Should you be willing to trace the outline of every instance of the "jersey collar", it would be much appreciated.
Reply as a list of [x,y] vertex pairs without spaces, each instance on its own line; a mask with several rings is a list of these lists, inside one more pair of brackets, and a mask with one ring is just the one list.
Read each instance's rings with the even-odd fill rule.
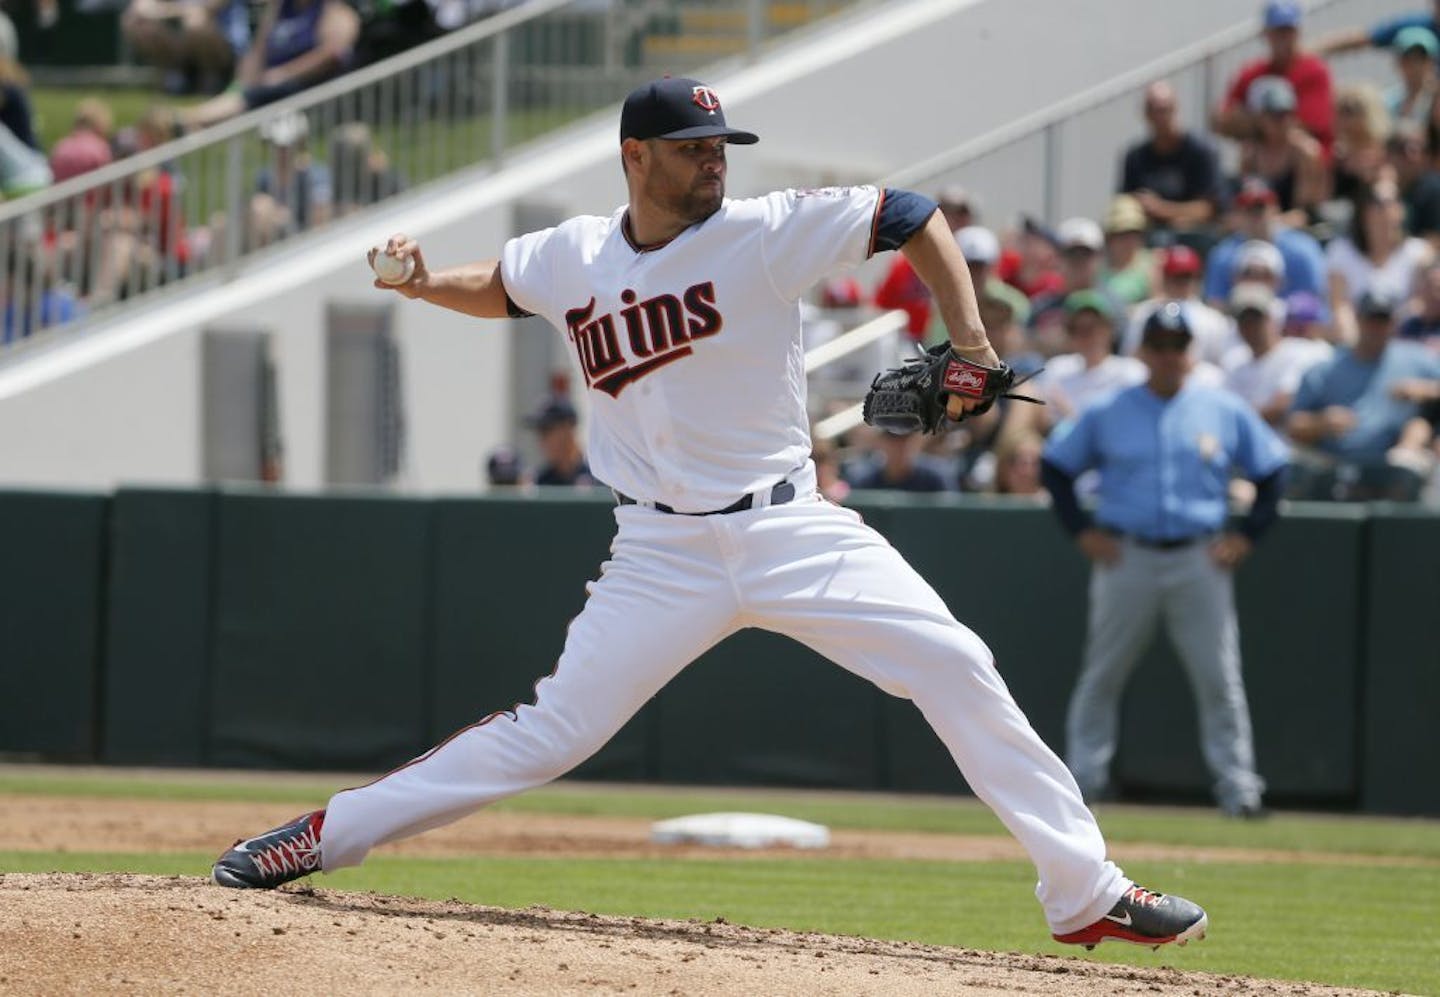
[[630,220],[630,213],[628,207],[624,209],[619,226],[622,237],[631,250],[637,254],[644,254],[654,252],[664,248],[672,243],[677,239],[703,225],[722,210],[724,206],[723,201],[721,208],[704,219],[682,230],[670,238],[656,243],[646,244],[641,244],[634,238]]

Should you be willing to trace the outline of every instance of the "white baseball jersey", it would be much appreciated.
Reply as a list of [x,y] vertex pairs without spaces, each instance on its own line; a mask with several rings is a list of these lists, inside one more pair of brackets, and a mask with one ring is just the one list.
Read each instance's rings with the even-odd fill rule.
[[874,186],[778,192],[759,198],[724,201],[720,211],[663,245],[641,248],[629,241],[622,208],[608,217],[584,216],[508,241],[500,259],[505,291],[517,305],[550,321],[567,337],[590,393],[587,457],[595,476],[622,494],[692,512],[719,509],[804,467],[810,452],[799,308],[801,294],[827,274],[861,263],[871,254],[881,194]]

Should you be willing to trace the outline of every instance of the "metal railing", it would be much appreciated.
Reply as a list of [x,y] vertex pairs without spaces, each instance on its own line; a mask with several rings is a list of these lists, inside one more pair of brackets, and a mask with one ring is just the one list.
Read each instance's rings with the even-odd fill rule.
[[[819,416],[812,428],[812,436],[818,440],[829,440],[857,426],[862,420],[862,402],[850,403],[838,412],[826,411],[833,403],[852,399],[862,394],[877,371],[896,363],[901,355],[901,344],[909,341],[901,335],[910,320],[908,314],[900,309],[882,313],[806,350],[804,357],[804,370],[809,380],[809,402],[813,414]],[[838,369],[836,365],[847,358],[853,358],[854,370]]]
[[0,359],[25,344],[48,340],[175,287],[226,279],[246,257],[400,193],[476,165],[497,165],[512,147],[613,104],[640,82],[663,72],[682,72],[724,56],[755,56],[769,39],[854,3],[847,0],[531,0],[424,45],[182,138],[171,139],[171,117],[150,114],[135,128],[140,151],[111,165],[0,205],[0,269],[5,304]]

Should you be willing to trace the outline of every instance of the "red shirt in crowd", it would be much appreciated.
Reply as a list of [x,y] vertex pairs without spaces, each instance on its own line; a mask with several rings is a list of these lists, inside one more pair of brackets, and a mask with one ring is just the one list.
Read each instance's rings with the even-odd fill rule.
[[875,291],[874,304],[881,309],[900,309],[906,311],[909,317],[907,329],[911,337],[918,341],[923,339],[929,322],[932,298],[929,292],[905,256],[897,254],[885,277]]
[[1282,76],[1290,82],[1296,93],[1298,118],[1305,128],[1319,140],[1328,155],[1334,138],[1333,118],[1334,114],[1331,72],[1326,62],[1314,54],[1302,52],[1295,55],[1286,69],[1282,71],[1268,58],[1260,59],[1243,66],[1233,81],[1225,98],[1223,109],[1228,110],[1243,106],[1250,87],[1259,78],[1265,76]]

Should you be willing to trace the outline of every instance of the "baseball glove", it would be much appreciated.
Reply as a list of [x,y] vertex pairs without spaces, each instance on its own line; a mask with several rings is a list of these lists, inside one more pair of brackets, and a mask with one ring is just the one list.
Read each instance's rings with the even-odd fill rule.
[[946,422],[948,397],[952,394],[979,400],[979,404],[954,422],[989,411],[997,398],[1008,398],[1038,404],[1045,402],[1029,396],[1011,393],[1011,389],[1032,377],[1033,373],[1020,377],[1005,362],[994,368],[967,360],[943,343],[930,348],[925,355],[907,360],[902,366],[883,371],[876,375],[864,400],[862,412],[865,423],[897,434],[938,433]]

